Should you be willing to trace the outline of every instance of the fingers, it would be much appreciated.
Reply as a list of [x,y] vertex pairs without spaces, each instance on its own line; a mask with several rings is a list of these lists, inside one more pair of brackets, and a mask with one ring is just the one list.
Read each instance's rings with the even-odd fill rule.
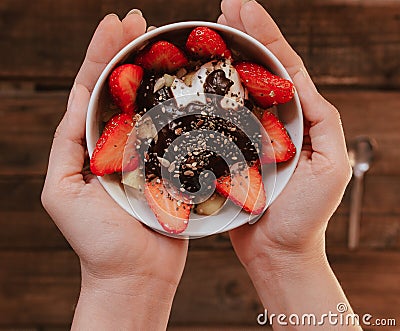
[[126,16],[122,21],[123,31],[123,46],[124,46],[146,32],[147,23],[142,14],[141,11],[137,9],[132,9]]
[[155,26],[150,26],[147,28],[147,32],[153,31],[154,30],[158,28]]
[[217,23],[224,25],[228,25],[227,21],[224,15],[222,13],[217,20]]
[[348,164],[345,140],[339,114],[335,107],[333,106],[320,95],[316,89],[310,77],[305,70],[301,70],[293,78],[301,103],[305,120],[310,123],[309,132],[309,136],[311,140],[313,154],[312,157],[316,158],[320,156],[328,160],[332,163],[338,163],[342,165]]
[[240,30],[245,31],[245,28],[243,24],[240,16],[240,12],[243,0],[223,0],[221,3],[221,10],[223,14],[226,21],[226,25],[228,25],[235,28]]
[[53,144],[49,162],[48,178],[59,180],[66,177],[76,175],[80,178],[84,160],[85,123],[87,108],[89,101],[91,92],[98,78],[105,67],[113,57],[124,45],[145,32],[146,28],[146,21],[141,15],[140,11],[136,10],[127,15],[121,23],[120,19],[114,14],[107,15],[100,23],[96,30],[88,48],[85,59],[77,76],[68,102],[67,111],[56,132]]
[[120,50],[123,44],[123,26],[117,15],[113,14],[109,14],[102,20],[96,30],[88,47],[85,58],[76,78],[75,82],[84,86],[91,92],[98,78],[105,67],[116,53]]
[[241,20],[247,33],[251,35],[265,45],[275,56],[279,58],[281,62],[292,77],[303,65],[300,58],[287,42],[280,31],[278,27],[271,17],[261,5],[255,1],[250,1],[242,5],[240,12]]
[[[311,124],[310,135],[313,151],[330,160],[334,160],[343,155],[345,151],[344,135],[338,114],[335,108],[328,103],[318,92],[313,82],[304,67],[302,60],[287,42],[276,24],[271,17],[260,4],[253,0],[247,2],[241,6],[240,13],[240,17],[246,32],[256,38],[268,48],[279,59],[286,69],[293,80],[300,98],[305,119]],[[235,0],[224,0],[224,2],[232,2]]]
[[76,83],[84,85],[91,93],[99,76],[106,66],[118,51],[122,49],[125,45],[145,32],[146,28],[146,22],[139,10],[131,10],[121,23],[117,15],[113,14],[107,15],[99,24],[90,43],[82,66],[77,75],[76,79]]
[[73,87],[71,91],[66,112],[56,131],[54,138],[49,160],[49,164],[46,183],[56,185],[65,178],[75,176],[74,179],[78,182],[83,184],[81,173],[84,162],[85,140],[85,124],[86,114],[91,92],[102,70],[120,48],[121,46],[123,34],[122,24],[116,15],[110,14],[105,17],[100,23],[96,30],[88,48],[85,59],[77,76]]

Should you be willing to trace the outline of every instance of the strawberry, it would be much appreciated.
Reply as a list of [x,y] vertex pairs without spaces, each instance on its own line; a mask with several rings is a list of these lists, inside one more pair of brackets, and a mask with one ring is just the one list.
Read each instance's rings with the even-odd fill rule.
[[263,164],[275,162],[277,163],[286,161],[294,157],[296,153],[296,148],[291,139],[282,122],[280,122],[277,116],[270,112],[265,111],[261,120],[261,123],[265,130],[268,136],[265,136],[265,132],[262,133],[263,137],[262,140],[263,140],[261,156],[261,163]]
[[107,122],[102,134],[97,143],[92,155],[90,162],[90,168],[92,173],[98,176],[102,176],[107,174],[111,174],[115,172],[126,171],[133,171],[139,166],[139,157],[136,151],[134,138],[129,140],[129,147],[126,149],[132,153],[129,157],[126,155],[124,161],[124,150],[127,145],[128,139],[134,127],[134,121],[131,115],[125,113],[121,113],[114,116]]
[[177,47],[171,43],[164,41],[158,41],[147,48],[136,57],[135,63],[141,66],[147,70],[152,70],[157,72],[170,73],[188,65],[188,61],[186,55]]
[[196,27],[190,34],[187,40],[186,44],[186,48],[189,53],[193,56],[197,58],[209,58],[218,57],[231,58],[231,53],[227,46],[225,42],[219,34],[213,30],[207,27]]
[[242,207],[246,211],[252,214],[261,214],[266,206],[266,195],[261,175],[258,170],[257,166],[253,166],[229,175],[218,178],[215,183],[217,192],[228,198],[234,203]]
[[290,81],[275,75],[262,66],[251,62],[241,62],[235,65],[235,68],[238,72],[242,82],[256,103],[263,108],[267,108],[271,106],[288,102],[294,97],[294,86]]
[[140,85],[142,81],[144,72],[142,68],[136,65],[132,64],[125,64],[116,68],[111,74],[109,78],[109,89],[112,97],[116,105],[124,112],[131,114],[133,113],[136,107],[135,102],[136,100],[137,90]]
[[157,220],[168,233],[174,234],[178,234],[182,232],[187,228],[189,217],[191,210],[191,205],[187,203],[182,194],[177,192],[177,196],[179,200],[175,199],[167,190],[162,179],[155,179],[152,181],[146,183],[145,190],[145,197],[148,204],[156,216]]

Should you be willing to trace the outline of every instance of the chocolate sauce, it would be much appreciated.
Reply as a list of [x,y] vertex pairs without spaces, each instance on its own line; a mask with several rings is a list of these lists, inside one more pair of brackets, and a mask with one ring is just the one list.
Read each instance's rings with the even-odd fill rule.
[[234,83],[233,81],[227,78],[224,71],[220,69],[216,70],[215,70],[208,75],[205,82],[203,86],[204,90],[205,93],[221,95],[221,96],[225,96],[228,92],[230,88]]
[[180,109],[176,105],[172,99],[166,103],[157,106],[153,112],[151,117],[158,133],[157,138],[147,143],[142,141],[140,150],[145,159],[145,171],[147,180],[155,177],[168,179],[175,186],[193,193],[198,192],[202,187],[213,187],[213,176],[204,176],[204,171],[211,171],[217,178],[229,174],[229,166],[236,163],[253,164],[258,160],[257,146],[260,146],[259,122],[244,108],[233,110],[222,108],[216,99],[212,100],[206,105],[198,103],[192,103]]
[[143,78],[142,83],[139,88],[137,92],[137,97],[136,101],[138,108],[138,113],[142,114],[159,104],[174,97],[170,88],[165,86],[155,92],[154,93],[154,88],[155,84],[159,78],[154,75],[148,75]]

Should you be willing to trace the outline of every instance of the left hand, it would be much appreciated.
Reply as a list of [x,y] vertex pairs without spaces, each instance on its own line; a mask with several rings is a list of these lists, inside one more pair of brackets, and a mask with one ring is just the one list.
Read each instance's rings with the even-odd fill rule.
[[85,130],[85,121],[90,95],[101,72],[116,53],[129,42],[146,32],[146,20],[139,14],[128,15],[121,21],[114,13],[105,17],[98,27],[88,48],[84,62],[77,76],[69,98],[67,110],[55,133],[49,161],[48,171],[42,195],[43,205],[79,257],[82,271],[82,292],[101,291],[111,297],[115,294],[140,298],[140,300],[154,301],[154,305],[166,302],[168,310],[183,271],[187,252],[187,241],[174,239],[159,234],[143,225],[123,210],[107,193],[94,175],[83,172],[86,155]]

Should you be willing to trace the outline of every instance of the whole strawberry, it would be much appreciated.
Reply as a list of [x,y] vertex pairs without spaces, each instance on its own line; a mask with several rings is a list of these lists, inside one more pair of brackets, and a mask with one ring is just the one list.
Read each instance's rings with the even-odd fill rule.
[[189,53],[196,58],[206,59],[218,57],[229,58],[231,57],[231,53],[222,37],[218,33],[211,29],[207,27],[196,27],[190,34],[187,40],[186,44],[186,48]]
[[264,108],[268,108],[274,105],[286,103],[292,99],[295,91],[294,86],[290,81],[275,75],[262,66],[251,62],[241,62],[234,65],[239,74],[243,84],[247,88],[250,95],[258,105]]
[[169,42],[165,41],[158,41],[147,48],[136,57],[135,62],[136,64],[141,66],[147,70],[151,70],[156,72],[169,73],[176,71],[181,68],[185,67],[188,63],[186,56],[178,47]]

